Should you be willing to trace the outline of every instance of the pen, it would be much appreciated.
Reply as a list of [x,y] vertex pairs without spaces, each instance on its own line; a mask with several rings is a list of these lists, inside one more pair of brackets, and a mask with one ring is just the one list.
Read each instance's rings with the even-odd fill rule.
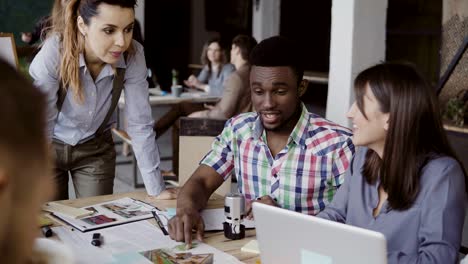
[[156,221],[156,222],[162,231],[166,236],[169,235],[167,231],[161,221],[159,217],[156,213],[155,211],[151,211]]

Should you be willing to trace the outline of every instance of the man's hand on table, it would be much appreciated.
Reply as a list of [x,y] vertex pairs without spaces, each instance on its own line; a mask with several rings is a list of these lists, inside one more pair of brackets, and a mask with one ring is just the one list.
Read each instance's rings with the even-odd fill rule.
[[273,199],[271,196],[267,195],[264,195],[266,196],[258,197],[258,198],[247,203],[246,208],[246,219],[250,220],[254,219],[253,218],[252,204],[256,202],[265,204],[273,206],[278,206],[275,200],[277,199]]
[[198,211],[190,208],[178,208],[176,216],[170,219],[168,223],[168,229],[171,239],[181,242],[185,242],[188,249],[192,247],[192,229],[196,229],[196,235],[198,240],[201,241],[203,240],[204,232],[204,227],[205,227],[203,219]]

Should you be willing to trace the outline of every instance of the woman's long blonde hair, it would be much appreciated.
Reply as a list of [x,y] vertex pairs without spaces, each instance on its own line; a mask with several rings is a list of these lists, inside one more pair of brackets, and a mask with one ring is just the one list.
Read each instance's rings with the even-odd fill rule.
[[[62,89],[66,89],[70,87],[76,100],[81,103],[84,101],[84,96],[79,76],[79,56],[84,50],[84,36],[79,32],[77,22],[78,16],[81,16],[85,24],[89,25],[90,19],[98,14],[98,7],[102,2],[111,5],[117,5],[126,8],[134,8],[136,4],[136,0],[70,0],[64,9],[63,20],[56,18],[54,22],[54,29],[53,31],[59,35],[61,42],[61,58],[59,72],[62,84]],[[130,44],[128,51],[133,51],[132,44]]]
[[[63,28],[65,24],[64,21],[64,9],[69,0],[55,0],[52,9],[51,14],[48,18],[46,23],[46,27],[42,29],[41,34],[41,40],[44,40],[58,32],[63,32]],[[66,4],[62,6],[62,1]],[[39,45],[41,46],[44,44],[42,43]]]

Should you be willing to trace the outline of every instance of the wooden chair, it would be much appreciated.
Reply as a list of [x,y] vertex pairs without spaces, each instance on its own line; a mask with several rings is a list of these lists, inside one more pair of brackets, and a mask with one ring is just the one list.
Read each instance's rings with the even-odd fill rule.
[[[221,120],[196,118],[180,117],[179,148],[179,186],[182,186],[188,179],[199,165],[199,163],[209,151],[213,142],[213,139],[222,132],[226,120]],[[217,194],[223,196],[231,192],[231,180],[227,180],[214,192]]]
[[460,253],[464,255],[467,255],[468,253],[468,248],[462,245],[461,245],[459,250],[459,254]]
[[4,33],[0,32],[0,58],[8,63],[17,70],[19,69],[19,65],[16,47],[15,44],[14,37],[12,33]]
[[197,76],[203,68],[203,65],[199,64],[188,64],[188,70],[189,74],[193,74],[193,75]]

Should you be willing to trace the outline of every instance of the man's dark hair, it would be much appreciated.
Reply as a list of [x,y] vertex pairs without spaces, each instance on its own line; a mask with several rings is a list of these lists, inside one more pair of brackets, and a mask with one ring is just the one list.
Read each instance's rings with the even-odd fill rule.
[[274,67],[277,66],[286,66],[291,67],[293,71],[296,75],[298,84],[302,81],[304,69],[301,50],[299,45],[295,42],[285,37],[279,36],[274,36],[261,41],[252,51],[250,55],[250,62],[252,66]]
[[233,39],[232,44],[234,45],[240,49],[240,53],[243,60],[248,61],[249,61],[249,56],[253,48],[257,45],[257,41],[252,36],[242,35],[238,35]]

